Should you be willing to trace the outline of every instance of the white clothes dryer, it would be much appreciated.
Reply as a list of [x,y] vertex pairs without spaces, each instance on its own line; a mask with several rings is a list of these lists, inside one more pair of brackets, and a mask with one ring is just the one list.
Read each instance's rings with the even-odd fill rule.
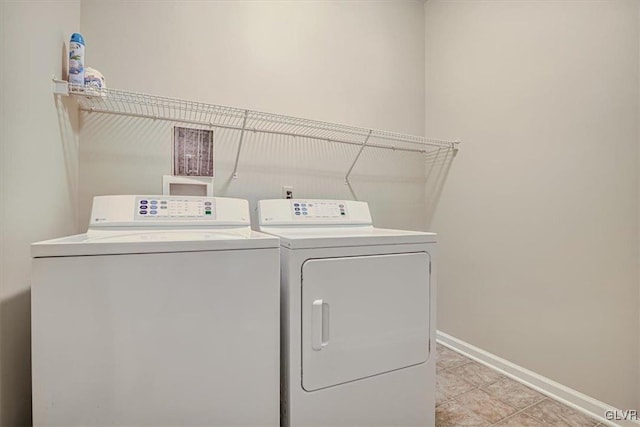
[[248,202],[244,200],[206,197],[162,196],[103,196],[95,198],[88,233],[33,244],[32,310],[33,425],[96,426],[277,426],[279,422],[279,239],[250,230]]
[[435,426],[435,266],[436,234],[430,233],[373,228],[368,206],[365,202],[322,200],[280,200],[259,201],[259,230],[280,237],[281,253],[281,421],[284,426],[302,427],[373,426],[386,427]]

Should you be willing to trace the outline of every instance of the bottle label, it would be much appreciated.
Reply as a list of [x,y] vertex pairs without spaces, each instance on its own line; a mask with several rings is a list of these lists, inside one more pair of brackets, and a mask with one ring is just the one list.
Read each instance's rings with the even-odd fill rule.
[[69,83],[83,85],[84,83],[84,45],[76,42],[70,42],[69,47]]

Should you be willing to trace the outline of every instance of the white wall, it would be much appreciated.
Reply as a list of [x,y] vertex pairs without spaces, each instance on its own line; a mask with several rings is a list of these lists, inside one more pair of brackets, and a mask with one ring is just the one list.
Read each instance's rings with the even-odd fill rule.
[[432,134],[454,130],[465,143],[451,168],[431,225],[440,235],[442,249],[438,310],[438,329],[622,409],[640,407],[638,387],[638,233],[639,1],[430,1],[426,3],[427,133]]
[[[424,129],[424,14],[422,1],[304,2],[269,1],[227,2],[118,2],[82,1],[82,30],[87,42],[87,63],[102,71],[111,87],[369,127],[422,135]],[[216,131],[216,195],[247,198],[252,202],[260,198],[281,197],[281,185],[293,185],[296,197],[353,198],[342,180],[358,147],[249,134],[243,147],[238,180],[230,180],[239,134],[231,131]],[[161,175],[170,173],[171,123],[84,113],[81,140],[80,185],[81,216],[85,225],[94,194],[161,192]],[[353,186],[358,199],[369,201],[378,224],[418,229],[425,228],[424,161],[421,155],[368,150],[354,170]]]
[[31,421],[30,334],[30,242],[72,233],[76,226],[74,193],[77,165],[73,133],[64,105],[58,111],[51,89],[51,76],[61,76],[64,53],[63,47],[72,32],[77,30],[80,18],[80,1],[34,2],[2,1],[0,7],[1,60],[0,67],[0,279],[0,426],[28,425]]

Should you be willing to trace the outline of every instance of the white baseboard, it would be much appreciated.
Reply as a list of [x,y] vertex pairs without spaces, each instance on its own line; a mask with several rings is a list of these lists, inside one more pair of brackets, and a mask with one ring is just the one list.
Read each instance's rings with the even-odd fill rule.
[[605,418],[606,411],[618,411],[613,413],[621,414],[620,410],[552,380],[515,364],[486,351],[465,342],[440,331],[437,331],[437,342],[501,373],[539,392],[600,421],[605,425],[612,426],[637,427],[640,422],[628,420],[610,421]]

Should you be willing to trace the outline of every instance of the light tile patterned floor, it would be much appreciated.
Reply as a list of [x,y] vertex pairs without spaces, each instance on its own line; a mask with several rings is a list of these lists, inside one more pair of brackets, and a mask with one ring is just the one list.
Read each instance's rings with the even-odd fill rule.
[[492,370],[438,343],[436,406],[436,427],[473,426],[485,426],[534,427],[547,426],[570,427],[590,427],[601,426],[598,421],[592,419],[579,412],[574,410]]

